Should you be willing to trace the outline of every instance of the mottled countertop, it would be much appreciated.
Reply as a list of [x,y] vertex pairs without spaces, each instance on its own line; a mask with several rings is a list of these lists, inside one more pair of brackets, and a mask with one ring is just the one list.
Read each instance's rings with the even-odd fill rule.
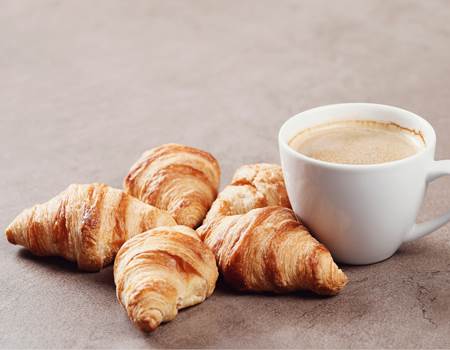
[[[71,183],[105,182],[118,188],[131,163],[146,149],[165,142],[179,142],[207,149],[219,159],[223,172],[222,185],[228,183],[233,172],[240,164],[263,161],[278,162],[277,129],[288,117],[307,108],[330,103],[354,101],[376,102],[400,106],[422,115],[434,125],[438,134],[437,158],[450,158],[450,3],[446,1],[204,1],[115,1],[2,0],[0,15],[0,186],[0,217],[2,230],[22,208],[47,200]],[[393,258],[372,266],[344,268],[351,282],[337,298],[319,298],[303,292],[284,296],[237,294],[220,285],[212,297],[202,304],[181,312],[176,319],[148,335],[135,329],[116,300],[111,267],[99,273],[80,273],[70,264],[55,258],[38,258],[0,239],[0,346],[7,348],[120,348],[193,347],[300,348],[450,347],[450,226],[445,226],[430,236],[403,246]],[[419,219],[431,218],[450,208],[450,177],[432,183]]]

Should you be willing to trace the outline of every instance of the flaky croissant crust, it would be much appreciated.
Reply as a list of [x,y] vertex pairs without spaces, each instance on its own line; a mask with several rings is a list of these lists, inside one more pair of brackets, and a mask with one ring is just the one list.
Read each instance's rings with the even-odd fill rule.
[[138,235],[127,241],[119,251],[114,266],[114,277],[117,288],[117,298],[127,311],[129,317],[141,330],[152,331],[162,323],[174,319],[180,309],[200,303],[213,293],[218,274],[214,256],[208,248],[198,237],[195,231],[185,226],[172,226],[170,227],[159,227]]
[[166,144],[145,152],[131,168],[124,181],[124,187],[127,192],[147,203],[168,211],[173,215],[177,223],[195,228],[200,224],[217,195],[220,178],[220,169],[217,161],[211,154],[195,148],[177,144]]
[[219,194],[217,198],[213,203],[205,219],[205,223],[219,217],[241,214],[245,214],[252,209],[270,206],[280,206],[290,208],[290,204],[285,186],[281,167],[277,164],[260,163],[256,164],[244,165],[237,169],[233,177],[231,184],[227,185]]
[[319,294],[330,295],[338,293],[347,283],[347,278],[334,262],[328,250],[310,235],[306,228],[296,219],[295,215],[291,209],[275,206],[254,209],[245,214],[223,217],[212,221],[198,230],[201,237],[214,253],[221,273],[227,283],[239,290],[260,292],[269,291],[281,293],[299,290],[310,290]]
[[47,256],[60,256],[68,260],[76,262],[81,270],[96,271],[111,262],[122,244],[130,237],[154,227],[164,225],[176,225],[174,219],[166,212],[146,204],[120,190],[112,188],[104,184],[95,183],[85,185],[75,184],[70,186],[58,195],[47,202],[25,210],[16,217],[6,230],[6,235],[9,242],[21,245],[27,248],[36,255]]
[[196,230],[206,244],[213,250],[221,273],[226,281],[238,290],[257,291],[287,292],[304,289],[311,290],[317,293],[330,295],[338,293],[347,283],[347,278],[334,262],[328,250],[310,235],[307,229],[298,221],[290,207],[281,167],[274,164],[252,164],[240,167],[235,173],[231,184],[225,187],[214,202],[202,226]]

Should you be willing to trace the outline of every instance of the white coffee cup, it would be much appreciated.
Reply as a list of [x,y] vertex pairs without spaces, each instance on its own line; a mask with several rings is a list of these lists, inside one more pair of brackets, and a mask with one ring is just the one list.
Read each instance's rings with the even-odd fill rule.
[[[416,225],[415,220],[424,197],[428,183],[441,176],[450,174],[450,160],[434,161],[436,136],[432,127],[426,120],[411,112],[392,106],[364,103],[346,103],[319,107],[297,114],[285,122],[279,132],[279,145],[281,161],[288,194],[294,211],[299,218],[312,232],[314,236],[328,248],[337,261],[350,264],[369,264],[381,261],[393,255],[403,242],[414,240],[432,232],[450,220],[450,212],[438,218]],[[326,162],[308,157],[292,149],[288,143],[299,131],[323,123],[341,120],[362,120],[395,122],[404,127],[420,131],[426,141],[424,149],[410,157],[387,163],[364,165],[340,164]]]

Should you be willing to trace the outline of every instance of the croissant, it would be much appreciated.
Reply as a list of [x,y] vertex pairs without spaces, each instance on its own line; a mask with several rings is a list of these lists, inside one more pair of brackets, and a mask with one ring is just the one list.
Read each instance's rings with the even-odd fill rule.
[[24,246],[36,255],[45,256],[60,256],[70,261],[76,262],[81,270],[96,271],[111,262],[122,244],[129,238],[137,234],[157,226],[176,224],[173,218],[166,212],[146,204],[120,190],[111,188],[103,184],[94,183],[87,185],[72,184],[64,191],[44,204],[39,204],[25,210],[16,217],[6,230],[6,237],[10,243]]
[[281,206],[290,208],[290,204],[285,186],[281,166],[274,164],[261,163],[242,166],[236,170],[230,185],[226,186],[213,203],[205,219],[205,223],[219,217],[246,213],[251,209],[269,206]]
[[218,275],[217,267],[213,254],[199,238],[194,230],[186,226],[173,226],[169,227],[159,227],[140,234],[127,241],[118,252],[114,265],[114,278],[116,285],[117,298],[126,310],[130,319],[141,329],[147,331],[152,331],[160,325],[160,323],[169,321],[175,318],[179,309],[191,306],[202,302],[213,293]]
[[310,235],[308,231],[297,219],[291,209],[280,166],[273,164],[254,164],[241,166],[235,173],[231,182],[218,196],[207,215],[203,224],[197,231],[201,238],[214,252],[220,271],[228,283],[238,290],[263,292],[268,291],[281,293],[304,289],[313,291],[319,294],[330,295],[338,293],[347,283],[347,277],[335,264],[328,250]]
[[210,154],[198,149],[176,144],[166,144],[148,151],[143,154],[130,170],[124,181],[124,187],[127,192],[145,202],[167,211],[172,214],[178,224],[195,228],[201,223],[217,194],[220,178],[220,170],[217,160]]
[[292,210],[278,206],[272,206],[263,208],[254,209],[245,214],[222,217],[202,226],[198,231],[206,245],[211,248],[215,255],[221,273],[225,281],[237,290],[246,291],[283,293],[298,290],[309,290],[322,295],[335,295],[347,284],[347,277],[335,264],[328,250],[309,234],[308,230],[297,220]]

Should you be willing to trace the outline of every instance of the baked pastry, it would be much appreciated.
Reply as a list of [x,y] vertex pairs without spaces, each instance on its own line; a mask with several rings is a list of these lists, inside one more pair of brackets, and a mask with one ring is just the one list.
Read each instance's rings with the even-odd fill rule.
[[213,203],[206,217],[205,222],[210,221],[217,217],[240,214],[244,214],[252,209],[270,206],[280,206],[290,208],[290,204],[285,186],[281,167],[276,164],[259,163],[259,164],[244,165],[237,169],[233,177],[231,184],[226,186],[219,194],[217,198]]
[[160,323],[169,321],[175,318],[179,310],[202,302],[213,293],[218,275],[217,267],[213,254],[199,238],[194,230],[186,226],[172,226],[170,227],[159,227],[140,234],[127,241],[118,252],[114,265],[114,279],[116,284],[117,298],[126,310],[130,319],[141,329],[147,331],[152,331],[160,325]]
[[299,290],[309,290],[322,295],[335,295],[347,284],[347,278],[334,262],[328,250],[310,235],[308,231],[296,218],[292,210],[278,206],[272,206],[250,210],[247,214],[221,217],[202,226],[198,231],[206,245],[211,248],[216,257],[220,272],[226,282],[236,289],[243,291],[268,292],[284,293]]
[[103,184],[94,183],[85,185],[74,184],[46,203],[36,205],[20,213],[8,227],[6,233],[7,238],[10,243],[22,245],[38,256],[60,256],[66,259],[77,263],[80,270],[97,271],[111,262],[122,244],[129,238],[137,234],[157,226],[176,224],[173,218],[166,212],[144,203],[120,190],[112,188]]
[[173,215],[178,224],[194,228],[201,224],[206,214],[217,195],[220,178],[220,169],[217,161],[211,154],[195,148],[176,144],[167,144],[152,149],[144,153],[131,168],[124,181],[125,191],[143,201],[162,209],[166,210]]
[[310,290],[319,294],[330,295],[338,293],[347,283],[347,278],[334,262],[328,250],[310,235],[308,231],[297,219],[290,206],[280,166],[273,164],[254,164],[241,166],[235,173],[231,184],[225,187],[214,202],[202,226],[197,229],[199,235],[215,254],[219,269],[225,281],[238,290],[262,292],[268,291],[281,293],[299,290]]

